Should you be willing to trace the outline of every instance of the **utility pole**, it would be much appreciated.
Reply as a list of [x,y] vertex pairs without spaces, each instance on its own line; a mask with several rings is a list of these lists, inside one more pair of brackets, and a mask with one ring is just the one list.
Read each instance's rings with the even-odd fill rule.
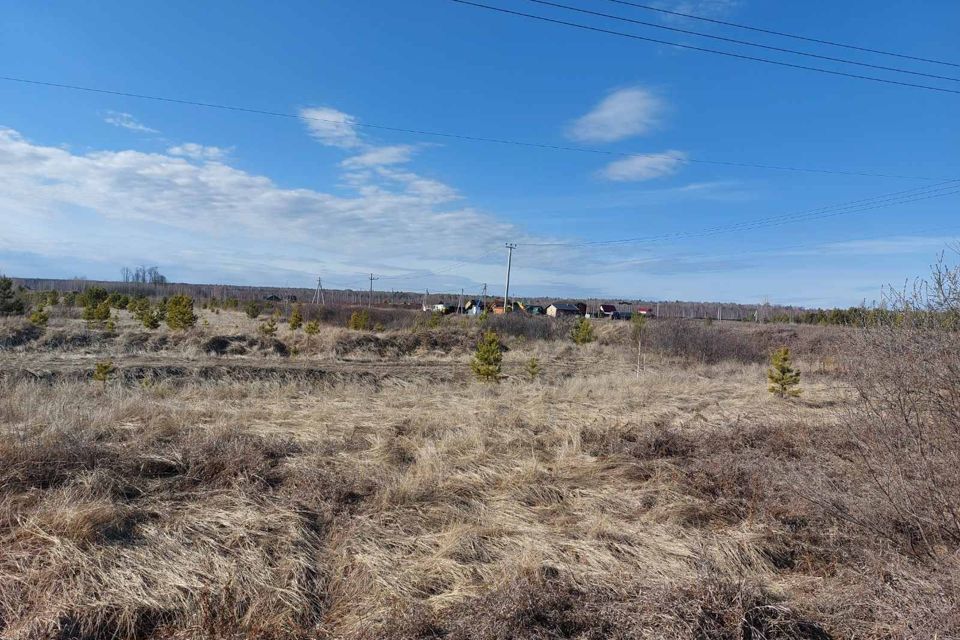
[[483,305],[482,312],[486,312],[487,308],[486,298],[487,296],[487,284],[485,283],[483,284],[482,297],[482,303]]
[[659,318],[660,316],[660,305],[659,301],[656,305],[656,317]]
[[462,307],[463,295],[464,291],[461,287],[461,292],[459,297],[458,300],[457,310],[456,312],[459,316],[462,312]]
[[373,273],[370,273],[369,278],[370,284],[369,288],[369,292],[368,307],[372,307],[373,291],[373,284],[374,280],[378,280],[380,278],[375,277]]
[[718,322],[722,322],[722,306],[718,306]]
[[325,305],[324,297],[324,293],[322,285],[322,281],[321,277],[318,277],[318,281],[317,288],[313,297],[311,301],[313,303],[320,303],[321,305]]
[[507,309],[509,293],[510,280],[512,261],[512,252],[516,247],[517,245],[513,243],[505,243],[505,245],[508,250],[508,258],[506,276],[504,300],[504,313],[506,313]]

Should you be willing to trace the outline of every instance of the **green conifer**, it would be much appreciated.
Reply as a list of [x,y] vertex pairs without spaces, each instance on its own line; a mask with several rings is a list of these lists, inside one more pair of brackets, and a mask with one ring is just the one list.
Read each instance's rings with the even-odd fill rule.
[[194,326],[196,324],[197,318],[193,310],[193,301],[191,297],[183,294],[178,294],[169,298],[166,305],[166,323],[170,329],[177,330],[184,330]]
[[594,341],[595,337],[593,327],[588,319],[581,317],[577,319],[571,332],[571,337],[576,344],[583,345]]
[[790,351],[786,346],[772,353],[772,366],[768,371],[769,391],[782,398],[799,396],[801,392],[799,388],[800,376],[800,371],[793,368],[791,362]]
[[541,370],[539,363],[536,357],[531,357],[526,364],[526,372],[530,380],[534,380],[540,376]]
[[479,380],[487,382],[496,382],[500,379],[502,360],[502,351],[499,338],[494,331],[486,331],[477,345],[471,367],[474,373]]
[[289,328],[294,331],[300,328],[303,324],[303,317],[299,305],[293,307],[289,320]]

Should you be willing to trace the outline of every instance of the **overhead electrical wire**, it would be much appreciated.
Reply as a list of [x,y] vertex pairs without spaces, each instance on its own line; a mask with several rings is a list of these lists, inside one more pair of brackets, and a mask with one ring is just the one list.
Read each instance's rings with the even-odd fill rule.
[[609,2],[655,12],[731,27],[772,35],[864,52],[895,57],[915,61],[954,67],[960,67],[960,63],[951,62],[856,45],[795,34],[707,17],[634,2],[626,0],[606,0]]
[[578,7],[545,0],[526,0],[529,2],[609,19],[675,32],[742,45],[829,61],[843,63],[881,70],[956,82],[960,82],[960,78],[940,75],[881,65],[790,49],[699,32],[635,19],[586,9]]
[[[145,100],[288,119],[313,121],[344,126],[344,121],[306,115],[194,100],[173,98],[154,95],[8,76],[0,76],[0,81]],[[376,130],[429,136],[473,142],[480,142],[539,149],[616,157],[643,157],[647,154],[622,152],[588,147],[560,145],[428,130],[360,122],[350,122],[350,126]],[[943,177],[918,176],[805,167],[748,162],[712,160],[686,157],[683,162],[698,164],[785,171],[793,172],[932,181],[942,180]]]
[[761,228],[855,213],[953,195],[960,194],[960,178],[943,182],[937,185],[916,188],[814,209],[767,217],[692,231],[667,233],[649,236],[591,241],[529,243],[517,242],[518,246],[535,247],[567,247],[630,244],[706,236]]
[[908,82],[804,65],[743,54],[658,39],[640,35],[533,14],[467,0],[448,0],[456,3],[510,15],[594,32],[707,53],[779,66],[816,72],[837,76],[944,93],[960,94],[960,90]]

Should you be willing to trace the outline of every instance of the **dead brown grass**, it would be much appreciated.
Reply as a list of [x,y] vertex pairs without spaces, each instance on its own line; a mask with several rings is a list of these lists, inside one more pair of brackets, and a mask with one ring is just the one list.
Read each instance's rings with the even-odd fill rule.
[[[539,381],[512,374],[500,385],[401,376],[371,384],[352,382],[317,384],[307,380],[112,383],[0,381],[0,636],[12,638],[580,638],[798,639],[956,637],[960,632],[960,566],[955,549],[944,546],[934,556],[913,554],[885,525],[879,503],[870,500],[871,474],[855,462],[859,437],[846,420],[859,399],[836,374],[802,360],[804,395],[796,402],[778,400],[765,391],[763,366],[732,361],[707,364],[671,353],[652,354],[640,380],[633,374],[634,355],[619,342],[616,325],[599,326],[600,342],[585,346],[516,337],[508,341],[507,365],[538,356],[547,371]],[[244,354],[207,355],[203,342],[230,333],[218,327],[169,339],[165,352],[184,361],[282,358],[256,343]],[[403,354],[366,347],[350,351],[357,359],[410,359],[411,366],[467,359],[458,346],[447,350],[410,338],[417,346]],[[336,329],[316,337],[314,358],[332,357],[337,344],[371,335]],[[306,337],[281,334],[278,339],[295,347]],[[415,334],[387,332],[380,340]]]

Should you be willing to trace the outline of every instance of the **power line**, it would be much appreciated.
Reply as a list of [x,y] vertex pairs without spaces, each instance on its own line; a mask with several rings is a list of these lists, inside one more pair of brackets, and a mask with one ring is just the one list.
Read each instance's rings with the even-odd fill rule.
[[803,65],[743,54],[669,41],[598,27],[527,13],[466,0],[449,0],[452,2],[525,18],[601,33],[685,49],[785,67],[816,72],[838,76],[945,93],[960,94],[960,90],[951,89],[907,82]]
[[[174,98],[130,92],[7,76],[0,76],[0,80],[16,83],[131,98],[280,118],[321,122],[343,126],[343,121],[329,119],[313,116],[216,103]],[[351,122],[349,125],[369,129],[462,140],[472,142],[480,142],[540,149],[617,157],[644,157],[645,154],[622,152],[587,147],[559,145],[471,135],[360,122]],[[791,166],[760,163],[683,158],[685,162],[698,164],[822,174],[937,181],[943,179],[926,176],[916,176]]]
[[711,227],[695,231],[666,233],[657,235],[605,240],[573,242],[538,243],[517,243],[521,246],[560,247],[591,246],[653,242],[657,241],[716,235],[722,233],[751,230],[761,228],[855,213],[953,195],[960,193],[960,178],[925,187],[921,187],[809,210],[760,218],[755,220]]
[[960,78],[951,77],[863,62],[774,46],[731,38],[669,26],[586,9],[544,0],[527,0],[531,2],[543,5],[644,26],[732,43],[785,53],[881,70],[956,82],[960,82]]
[[958,63],[898,53],[833,41],[794,34],[706,17],[623,0],[606,0],[609,2],[681,17],[773,35],[804,41],[844,48],[916,61],[955,67],[960,67]]

